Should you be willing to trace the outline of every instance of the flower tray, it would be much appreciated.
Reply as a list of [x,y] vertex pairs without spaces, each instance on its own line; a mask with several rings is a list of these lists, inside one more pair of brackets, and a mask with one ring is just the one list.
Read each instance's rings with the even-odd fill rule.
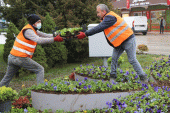
[[[80,74],[76,73],[74,73],[75,77],[75,81],[76,79],[80,80],[84,80],[86,77],[87,76],[81,76]],[[100,79],[95,79],[87,77],[88,79],[89,80],[95,81],[96,82],[100,80],[103,80],[101,81],[105,82],[109,80],[106,80],[102,79],[104,80]]]
[[1,113],[5,112],[9,112],[11,109],[11,101],[6,101],[4,102],[0,102],[0,113],[3,112]]
[[42,111],[45,109],[52,109],[52,112],[56,112],[54,111],[63,109],[66,113],[68,111],[72,112],[80,110],[91,110],[96,108],[100,109],[109,107],[106,104],[107,101],[112,101],[113,98],[117,98],[121,96],[122,97],[128,96],[128,95],[133,93],[134,92],[129,92],[109,93],[104,93],[86,94],[55,94],[43,93],[32,91],[31,92],[32,104],[34,108],[35,108]]

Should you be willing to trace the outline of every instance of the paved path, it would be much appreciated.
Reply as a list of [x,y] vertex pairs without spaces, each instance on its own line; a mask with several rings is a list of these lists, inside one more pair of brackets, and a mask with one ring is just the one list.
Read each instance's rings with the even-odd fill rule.
[[0,36],[0,44],[5,44],[6,40],[5,42],[6,38],[4,34],[6,34],[7,33],[2,33]]
[[147,53],[151,54],[166,55],[170,55],[170,33],[159,34],[158,32],[150,32],[146,35],[138,34],[136,34],[137,45],[142,44],[144,44],[148,46],[149,50]]

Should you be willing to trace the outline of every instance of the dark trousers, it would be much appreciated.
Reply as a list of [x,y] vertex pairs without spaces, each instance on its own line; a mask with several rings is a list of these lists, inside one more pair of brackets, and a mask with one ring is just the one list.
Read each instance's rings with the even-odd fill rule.
[[164,26],[160,26],[160,34],[164,32]]

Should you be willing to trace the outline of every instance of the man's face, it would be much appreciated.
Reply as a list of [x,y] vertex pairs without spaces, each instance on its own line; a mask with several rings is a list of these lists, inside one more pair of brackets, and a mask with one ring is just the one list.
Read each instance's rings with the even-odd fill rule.
[[106,11],[102,11],[99,6],[98,8],[97,6],[97,15],[100,19],[101,21],[106,13]]
[[36,28],[37,26],[37,24],[41,23],[41,20],[39,20],[34,24],[33,24]]

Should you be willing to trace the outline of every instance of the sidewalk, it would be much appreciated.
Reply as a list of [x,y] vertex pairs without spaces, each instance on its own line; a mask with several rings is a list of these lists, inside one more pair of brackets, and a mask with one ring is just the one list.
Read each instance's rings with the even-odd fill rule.
[[164,35],[165,34],[166,35],[170,35],[170,32],[165,32],[162,34],[159,33],[161,32],[156,31],[153,31],[149,32],[146,33],[150,34],[157,34]]

